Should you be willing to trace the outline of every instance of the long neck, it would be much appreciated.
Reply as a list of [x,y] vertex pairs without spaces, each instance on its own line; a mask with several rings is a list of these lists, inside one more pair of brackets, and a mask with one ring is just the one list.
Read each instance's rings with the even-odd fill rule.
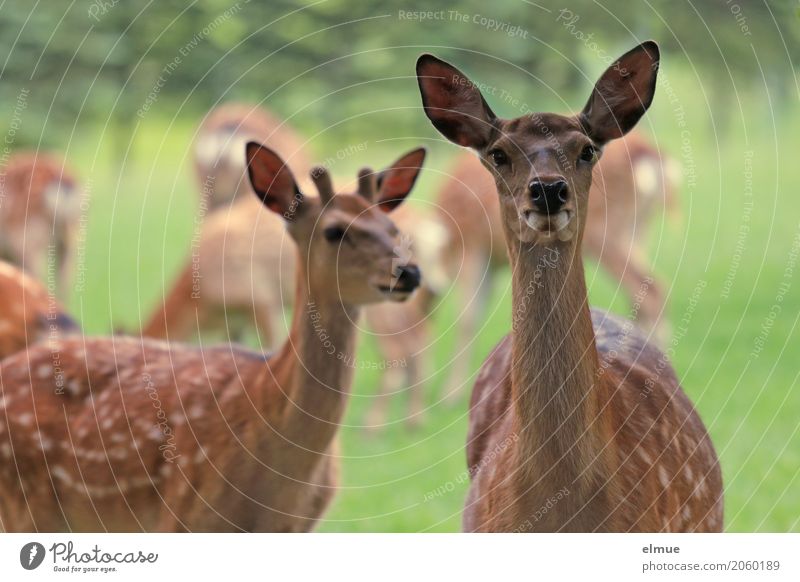
[[289,337],[277,358],[288,362],[287,379],[287,385],[277,387],[288,395],[289,400],[285,417],[286,433],[293,443],[312,452],[321,453],[327,450],[335,436],[343,417],[353,378],[353,368],[348,363],[353,361],[356,344],[356,321],[358,317],[358,308],[343,305],[338,296],[331,297],[331,286],[323,289],[310,278],[303,264],[299,264],[293,319]]
[[592,471],[588,470],[602,449],[604,437],[602,423],[598,417],[599,403],[598,360],[579,245],[555,244],[551,246],[529,245],[521,246],[509,245],[513,272],[512,392],[515,414],[515,431],[519,438],[518,459],[527,490],[535,489],[536,483],[554,483],[569,487]]

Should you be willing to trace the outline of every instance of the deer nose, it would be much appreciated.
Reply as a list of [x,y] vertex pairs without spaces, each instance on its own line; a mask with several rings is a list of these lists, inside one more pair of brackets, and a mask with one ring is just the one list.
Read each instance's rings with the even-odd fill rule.
[[398,268],[397,277],[397,287],[410,291],[416,289],[421,284],[421,270],[415,265],[403,265]]
[[554,214],[559,212],[568,199],[568,185],[564,179],[561,178],[547,181],[537,179],[532,180],[529,185],[532,200],[539,212],[546,214]]

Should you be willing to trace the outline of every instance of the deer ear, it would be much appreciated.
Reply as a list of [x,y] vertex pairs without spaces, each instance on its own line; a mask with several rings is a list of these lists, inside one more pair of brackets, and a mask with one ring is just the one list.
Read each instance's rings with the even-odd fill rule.
[[487,104],[476,85],[455,67],[429,54],[424,54],[417,60],[416,71],[424,109],[427,116],[438,131],[451,141],[461,146],[480,149],[486,146],[494,128],[493,123],[496,117]]
[[303,196],[299,190],[291,172],[280,157],[272,150],[256,142],[249,142],[246,146],[246,156],[249,179],[254,190],[267,208],[274,212],[283,215],[288,221],[293,218],[298,206],[303,201]]
[[626,53],[607,69],[599,79],[586,105],[580,115],[582,122],[591,138],[601,144],[622,136],[632,129],[650,106],[654,95],[659,64],[659,48],[655,42],[647,41]]
[[378,175],[378,190],[375,202],[383,212],[390,212],[400,205],[413,187],[422,167],[426,154],[425,148],[418,148],[404,155]]

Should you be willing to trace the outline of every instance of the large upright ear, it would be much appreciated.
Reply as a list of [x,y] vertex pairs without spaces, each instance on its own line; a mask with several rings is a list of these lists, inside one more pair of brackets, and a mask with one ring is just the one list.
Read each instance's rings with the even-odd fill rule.
[[276,153],[270,149],[256,142],[248,142],[246,146],[246,156],[249,179],[254,190],[266,207],[274,212],[282,215],[288,220],[292,220],[298,207],[302,201],[303,197],[290,170]]
[[596,84],[588,102],[581,113],[581,120],[591,138],[601,144],[624,135],[633,128],[649,107],[654,95],[659,64],[659,49],[654,41],[646,41],[621,57],[605,71]]
[[420,172],[426,155],[426,148],[418,148],[404,155],[378,175],[378,189],[375,202],[383,212],[390,212],[400,205],[413,187]]
[[439,132],[451,141],[462,146],[480,149],[487,145],[493,130],[496,117],[487,104],[477,86],[455,67],[429,54],[424,54],[417,60],[416,71],[424,109],[427,116]]

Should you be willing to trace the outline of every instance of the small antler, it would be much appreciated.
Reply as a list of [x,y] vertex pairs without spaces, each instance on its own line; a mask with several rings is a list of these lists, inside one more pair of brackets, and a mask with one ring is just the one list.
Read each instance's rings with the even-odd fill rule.
[[319,166],[315,166],[311,171],[311,178],[317,189],[320,197],[324,204],[332,199],[335,194],[329,173],[326,168]]
[[374,172],[369,168],[362,168],[358,173],[358,194],[370,202],[373,202],[375,198],[376,188],[376,177]]

